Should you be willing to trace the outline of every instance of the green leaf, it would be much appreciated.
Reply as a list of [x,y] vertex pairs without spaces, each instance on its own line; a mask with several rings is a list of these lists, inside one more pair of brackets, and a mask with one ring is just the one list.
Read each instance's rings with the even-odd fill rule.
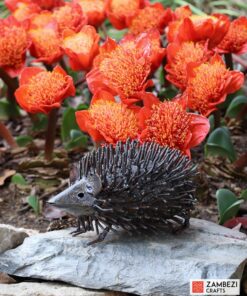
[[8,119],[10,114],[9,115],[9,111],[8,109],[9,105],[6,101],[2,100],[0,102],[0,120],[6,120]]
[[[78,147],[84,147],[87,143],[87,136],[79,130],[79,128],[76,122],[75,113],[76,110],[70,107],[68,108],[67,108],[63,115],[62,122],[62,126],[61,130],[63,142],[67,142],[65,146],[66,146],[67,149],[72,149]],[[83,104],[79,106],[78,105],[79,110],[83,110],[88,108],[88,106],[84,104]]]
[[214,13],[224,14],[232,16],[236,16],[237,17],[239,16],[239,12],[237,11],[232,10],[228,9],[214,9]]
[[70,139],[73,140],[77,139],[78,138],[84,134],[80,131],[78,130],[71,130],[70,133]]
[[188,1],[180,0],[174,0],[174,4],[175,3],[180,6],[187,5],[189,5],[191,10],[194,14],[201,15],[206,15],[203,11],[198,8],[190,3],[186,2]]
[[16,141],[18,145],[18,146],[23,147],[32,142],[33,140],[34,139],[30,136],[26,135],[22,135],[17,137],[16,136]]
[[11,179],[11,183],[15,184],[16,185],[27,185],[27,183],[23,176],[21,174],[17,173],[18,174],[13,175]]
[[247,202],[247,189],[246,189],[242,191],[240,197],[242,199],[246,200]]
[[213,156],[217,155],[221,156],[226,157],[232,162],[236,160],[236,153],[233,146],[228,129],[225,127],[220,127],[216,129],[209,135],[207,142],[205,146],[205,152],[206,156],[210,156],[209,155]]
[[214,129],[214,124],[215,126],[214,117],[213,115],[210,115],[208,119],[209,119],[210,127],[210,134]]
[[235,194],[231,191],[227,189],[218,189],[216,193],[217,204],[219,212],[220,218],[220,224],[222,224],[226,221],[223,221],[224,215],[228,208],[238,201],[238,199]]
[[87,144],[87,140],[88,140],[87,136],[80,131],[78,130],[71,130],[70,135],[71,139],[72,140],[67,143],[66,148],[69,150],[78,147],[85,147]]
[[74,82],[78,81],[78,75],[79,77],[78,73],[80,72],[72,70],[71,68],[67,68],[68,71],[67,71],[70,76],[72,77]]
[[66,149],[70,150],[75,148],[84,147],[86,146],[87,138],[85,136],[81,136],[74,140],[69,142],[66,146]]
[[48,119],[46,115],[44,114],[38,113],[40,114],[35,114],[35,120],[33,121],[33,125],[32,127],[33,131],[38,131],[47,129],[46,128],[48,123]]
[[16,104],[10,104],[10,102],[8,100],[4,99],[0,101],[0,120],[6,120],[10,118],[10,117],[13,118],[20,116],[20,111]]
[[160,85],[164,85],[165,81],[164,71],[163,66],[160,66],[157,71],[156,73],[157,79],[158,77],[159,83]]
[[33,208],[34,211],[37,215],[40,214],[40,205],[38,197],[34,195],[29,195],[31,196],[28,196],[27,200],[29,205]]
[[62,120],[61,133],[62,138],[63,142],[70,140],[70,134],[71,130],[75,130],[78,129],[78,124],[77,126],[75,115],[75,111],[72,107],[68,107],[63,114]]
[[90,107],[86,104],[79,104],[76,109],[76,111],[85,110],[86,110]]
[[245,95],[245,94],[242,89],[240,89],[234,93],[230,94],[228,94],[224,102],[220,103],[217,107],[219,109],[224,111],[225,112],[227,108],[228,108],[230,104],[237,96],[241,96]]
[[107,34],[109,37],[118,41],[123,38],[123,37],[126,33],[127,31],[126,29],[122,30],[119,30],[112,28],[108,30],[107,33]]
[[[247,4],[246,4],[242,2],[238,2],[234,0],[232,3],[232,5],[238,6],[240,8],[244,10],[247,10]],[[247,12],[243,11],[243,14]]]
[[244,202],[244,200],[239,200],[237,201],[227,208],[226,211],[225,211],[220,219],[219,224],[223,224],[227,221],[236,216],[239,210],[240,206],[240,204]]
[[0,18],[2,19],[8,16],[10,13],[5,4],[3,0],[1,1],[0,2]]
[[170,87],[166,89],[162,89],[160,93],[159,92],[159,97],[160,97],[163,102],[165,100],[163,99],[168,100],[169,100],[173,98],[177,95],[177,90],[174,89]]
[[233,204],[238,200],[237,196],[231,191],[227,189],[218,189],[216,193],[217,204],[220,216],[224,215],[223,214],[226,210],[229,207]]
[[247,96],[242,95],[234,98],[227,109],[226,113],[226,117],[228,117],[233,118],[237,116],[241,110],[243,106],[247,104]]
[[229,0],[225,0],[221,1],[222,0],[218,0],[216,1],[210,1],[210,6],[228,6],[229,2]]
[[173,0],[152,0],[149,2],[154,3],[161,3],[165,6],[163,7],[170,7],[171,9],[175,9],[177,6],[174,2]]

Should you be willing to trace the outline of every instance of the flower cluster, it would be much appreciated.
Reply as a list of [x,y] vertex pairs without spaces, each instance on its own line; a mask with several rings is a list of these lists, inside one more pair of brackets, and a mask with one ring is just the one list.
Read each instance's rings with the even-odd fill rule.
[[[64,56],[69,56],[72,67],[78,70],[88,70],[91,66],[93,59],[98,52],[99,42],[99,36],[94,26],[97,26],[105,20],[105,12],[104,1],[95,0],[66,2],[58,0],[42,1],[20,0],[6,0],[6,4],[12,13],[10,17],[5,20],[1,20],[0,28],[1,32],[0,43],[0,49],[3,61],[0,59],[0,65],[6,68],[14,74],[19,75],[21,69],[29,50],[30,54],[35,59],[31,62],[44,62],[47,66],[61,61]],[[79,65],[74,66],[77,61]],[[11,62],[6,61],[11,59]]]
[[226,65],[223,58],[220,54],[225,53],[242,53],[247,52],[246,46],[247,38],[247,18],[241,17],[231,22],[225,15],[209,15],[201,16],[193,15],[188,6],[182,9],[175,11],[175,16],[173,21],[169,23],[166,32],[169,43],[167,47],[167,64],[165,65],[166,79],[181,90],[181,96],[186,100],[187,108],[205,116],[209,116],[213,111],[217,110],[217,106],[226,100],[227,95],[235,92],[243,86],[244,76],[241,72],[231,70],[229,65]]
[[[0,67],[11,77],[19,77],[19,87],[16,91],[16,99],[20,106],[28,112],[34,113],[39,112],[48,113],[54,108],[59,108],[64,99],[75,94],[75,88],[72,77],[66,73],[69,68],[71,73],[81,71],[87,87],[92,97],[87,110],[76,111],[76,120],[81,130],[89,134],[94,141],[102,144],[137,139],[141,142],[151,141],[178,149],[190,157],[190,149],[203,141],[209,132],[209,121],[207,117],[218,108],[219,104],[225,101],[227,95],[235,92],[243,86],[244,76],[240,71],[235,71],[224,61],[224,55],[247,53],[247,18],[243,16],[231,21],[227,16],[218,14],[206,15],[194,15],[187,5],[174,10],[159,3],[152,4],[147,0],[73,0],[69,2],[61,0],[6,0],[5,2],[12,15],[4,20],[0,20]],[[107,37],[107,28],[110,22],[115,31],[125,29],[126,33],[119,41]],[[177,92],[174,98],[164,98],[160,91],[164,84],[170,86]],[[32,65],[37,62],[42,63],[39,67]],[[157,77],[162,74],[165,83]]]

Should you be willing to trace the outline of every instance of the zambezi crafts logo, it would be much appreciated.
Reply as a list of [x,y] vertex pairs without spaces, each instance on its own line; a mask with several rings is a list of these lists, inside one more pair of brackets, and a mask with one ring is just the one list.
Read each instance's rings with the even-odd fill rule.
[[207,279],[201,280],[203,279],[199,279],[197,280],[190,280],[190,295],[240,295],[240,280],[238,279]]

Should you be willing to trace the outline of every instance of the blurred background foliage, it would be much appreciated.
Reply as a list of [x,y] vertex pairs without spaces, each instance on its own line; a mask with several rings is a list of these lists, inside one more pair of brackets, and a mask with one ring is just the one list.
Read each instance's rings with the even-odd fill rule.
[[237,17],[241,15],[246,15],[247,11],[247,1],[245,0],[216,0],[212,1],[208,0],[190,0],[186,1],[182,0],[151,0],[151,2],[159,2],[163,4],[164,6],[173,8],[173,9],[179,6],[188,5],[189,5],[194,14],[203,14],[220,13],[228,15],[232,17]]
[[4,18],[8,15],[8,11],[5,5],[4,4],[4,0],[0,0],[0,18]]

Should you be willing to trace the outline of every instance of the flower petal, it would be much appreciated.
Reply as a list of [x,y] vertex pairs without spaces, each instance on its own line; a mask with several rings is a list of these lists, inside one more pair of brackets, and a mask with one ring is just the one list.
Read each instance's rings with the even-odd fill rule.
[[21,73],[19,81],[20,83],[20,85],[27,84],[28,84],[30,79],[35,75],[41,72],[44,72],[45,70],[41,68],[37,67],[26,67],[26,69],[25,67]]

